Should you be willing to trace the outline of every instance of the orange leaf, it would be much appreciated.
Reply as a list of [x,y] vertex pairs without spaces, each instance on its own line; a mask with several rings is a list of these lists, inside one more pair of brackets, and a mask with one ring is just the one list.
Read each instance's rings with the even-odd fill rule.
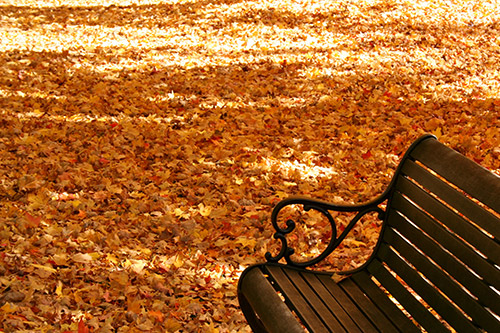
[[88,333],[90,332],[88,326],[86,326],[85,322],[81,319],[78,324],[78,333]]
[[152,317],[158,322],[163,322],[164,320],[164,314],[162,312],[158,311],[150,311],[149,310],[148,315]]
[[362,154],[362,158],[365,159],[367,159],[371,157],[372,155],[371,151],[367,151],[366,153]]
[[25,216],[28,223],[30,227],[38,227],[41,221],[41,217],[35,217],[28,213],[26,213]]

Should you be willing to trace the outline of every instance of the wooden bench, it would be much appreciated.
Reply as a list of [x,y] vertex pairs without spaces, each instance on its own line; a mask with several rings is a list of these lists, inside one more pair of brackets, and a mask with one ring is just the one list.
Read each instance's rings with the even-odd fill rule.
[[[282,201],[274,209],[271,218],[276,232],[274,237],[282,242],[279,255],[266,254],[267,263],[251,266],[242,273],[238,286],[239,302],[246,319],[255,332],[304,332],[304,328],[311,332],[443,332],[500,332],[500,177],[439,142],[432,136],[427,135],[418,139],[405,154],[388,188],[381,196],[364,205],[339,205],[303,198],[290,198]],[[332,212],[358,212],[340,236],[334,230],[328,247],[318,256],[306,262],[294,261],[293,250],[287,241],[295,227],[295,222],[288,220],[285,226],[278,222],[278,217],[285,207],[300,207],[321,212],[331,223],[335,223]],[[332,273],[314,270],[310,267],[325,259],[342,241],[360,218],[368,212],[376,212],[383,222],[378,241],[370,258],[359,268],[349,272],[339,272],[346,277],[338,283],[333,280]]]

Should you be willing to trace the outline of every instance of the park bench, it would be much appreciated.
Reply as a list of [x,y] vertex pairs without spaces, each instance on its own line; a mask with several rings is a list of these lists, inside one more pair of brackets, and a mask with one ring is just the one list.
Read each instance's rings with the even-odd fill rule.
[[[276,232],[274,236],[282,247],[277,255],[266,254],[267,262],[249,267],[242,273],[238,286],[238,296],[241,308],[249,324],[255,332],[333,332],[500,332],[500,177],[439,142],[434,136],[426,135],[414,142],[402,159],[387,189],[381,196],[366,204],[356,205],[337,205],[311,199],[291,197],[280,202],[272,212],[271,219]],[[311,268],[324,260],[342,241],[357,222],[367,213],[378,215],[382,224],[377,244],[368,260],[358,268],[350,271],[334,273]],[[320,212],[333,224],[331,242],[318,257],[297,260],[288,240],[296,226],[296,221],[277,218],[286,207]],[[338,236],[335,228],[335,212],[356,212],[347,227]]]

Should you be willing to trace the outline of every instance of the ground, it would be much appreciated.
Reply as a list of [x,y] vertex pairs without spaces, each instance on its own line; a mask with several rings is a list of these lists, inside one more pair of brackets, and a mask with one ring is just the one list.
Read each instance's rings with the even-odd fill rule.
[[[420,134],[427,133],[500,175],[500,4],[496,1],[323,0],[221,0],[132,0],[70,1],[0,0],[0,332],[249,332],[236,300],[237,277],[246,266],[264,259],[265,251],[276,250],[269,219],[273,205],[289,195],[303,195],[338,202],[365,202],[383,191],[404,151]],[[344,249],[331,261],[338,269],[358,265],[376,239],[378,223],[367,221],[350,236]],[[303,229],[309,241],[326,238],[309,223]]]

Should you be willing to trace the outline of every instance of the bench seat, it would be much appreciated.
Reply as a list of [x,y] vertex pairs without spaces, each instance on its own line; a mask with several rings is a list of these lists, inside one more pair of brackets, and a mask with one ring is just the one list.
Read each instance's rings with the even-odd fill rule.
[[[293,308],[297,309],[302,321],[315,332],[374,332],[378,331],[389,332],[421,332],[415,326],[386,295],[370,277],[366,272],[362,271],[354,274],[337,283],[332,279],[331,274],[314,272],[297,269],[284,265],[271,264],[262,266],[255,266],[246,274],[260,275],[260,277],[254,277],[247,281],[254,281],[268,277],[274,287],[286,295]],[[269,307],[268,313],[274,306],[272,301],[258,306]],[[276,331],[283,332],[291,332],[287,327],[285,331],[281,325]],[[297,324],[298,332],[303,332],[301,326]],[[282,302],[278,295],[274,302]],[[242,289],[252,288],[243,284]],[[250,302],[256,302],[253,298]],[[294,315],[290,313],[289,318]]]

